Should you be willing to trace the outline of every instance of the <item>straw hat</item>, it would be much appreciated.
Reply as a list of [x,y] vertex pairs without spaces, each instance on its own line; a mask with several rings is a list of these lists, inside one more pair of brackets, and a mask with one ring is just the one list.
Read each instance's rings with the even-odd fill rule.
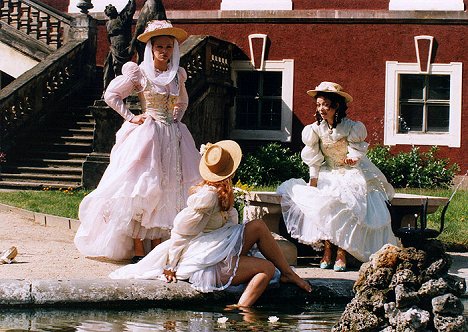
[[138,40],[144,43],[148,42],[148,41],[152,37],[166,35],[175,37],[180,44],[187,39],[188,35],[186,31],[182,29],[173,27],[170,21],[164,20],[153,20],[149,21],[144,32],[137,37]]
[[352,96],[341,90],[343,90],[342,86],[336,83],[332,82],[328,82],[324,81],[326,82],[322,82],[313,90],[309,90],[308,89],[307,94],[313,97],[315,97],[318,92],[320,92],[335,93],[344,97],[347,104],[353,100]]
[[221,181],[233,175],[240,163],[242,156],[242,151],[239,145],[235,141],[229,140],[225,140],[212,144],[208,143],[200,161],[199,168],[200,173],[203,179],[212,182],[216,182]]

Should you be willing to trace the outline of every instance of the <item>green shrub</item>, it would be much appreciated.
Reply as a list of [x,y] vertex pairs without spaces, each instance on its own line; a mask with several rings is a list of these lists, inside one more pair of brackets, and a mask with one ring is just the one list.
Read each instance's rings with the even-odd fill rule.
[[261,147],[253,153],[246,154],[245,158],[236,173],[236,178],[243,183],[253,186],[275,186],[291,178],[303,178],[308,181],[309,174],[308,168],[303,162],[299,153],[292,153],[289,148],[281,146],[279,143],[271,143]]
[[376,146],[369,150],[367,155],[372,162],[382,171],[392,185],[396,188],[405,188],[409,187],[416,188],[446,188],[451,186],[454,176],[459,170],[458,164],[454,163],[450,165],[449,159],[437,158],[436,154],[439,147],[433,146],[427,153],[420,152],[418,147],[414,147],[408,152],[400,152],[394,155],[390,154],[390,147],[386,146]]

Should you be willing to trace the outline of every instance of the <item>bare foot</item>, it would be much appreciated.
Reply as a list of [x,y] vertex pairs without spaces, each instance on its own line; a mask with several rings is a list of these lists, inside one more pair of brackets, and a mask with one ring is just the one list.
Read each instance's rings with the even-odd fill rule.
[[291,273],[285,274],[282,273],[281,276],[280,281],[284,283],[293,283],[305,291],[310,293],[312,290],[312,288],[309,282],[299,277],[295,272],[291,271]]

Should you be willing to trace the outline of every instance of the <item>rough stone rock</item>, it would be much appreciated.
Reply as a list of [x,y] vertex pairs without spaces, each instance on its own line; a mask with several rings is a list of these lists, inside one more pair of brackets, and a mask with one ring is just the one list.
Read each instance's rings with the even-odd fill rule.
[[453,294],[459,297],[463,294],[465,294],[467,289],[465,279],[454,275],[445,275],[444,278],[448,285],[448,292]]
[[413,305],[418,304],[420,300],[418,296],[418,293],[409,287],[406,286],[402,284],[395,286],[395,296],[396,304],[397,308],[402,308],[409,307]]
[[426,282],[422,285],[421,286],[418,291],[418,296],[422,299],[426,299],[430,298],[431,299],[437,296],[439,296],[445,294],[448,288],[448,283],[442,278],[438,278],[440,279],[432,279]]
[[450,266],[449,264],[450,262],[443,258],[441,258],[431,263],[431,265],[424,271],[422,271],[422,275],[423,279],[421,279],[425,282],[431,279],[436,279],[441,277],[447,274]]
[[393,269],[397,266],[399,254],[401,249],[395,245],[386,244],[382,248],[372,255],[371,259],[372,265],[374,269],[383,268],[389,268]]
[[346,306],[346,309],[341,318],[339,322],[332,328],[332,332],[350,332],[354,331],[369,332],[374,331],[378,328],[381,323],[381,319],[373,313],[371,308],[364,308],[360,302],[355,298]]
[[464,332],[468,331],[468,323],[464,316],[462,315],[457,316],[453,317],[447,316],[435,315],[434,320],[434,326],[437,331],[450,332]]
[[[427,257],[425,252],[417,249],[413,247],[403,248],[399,253],[399,262],[397,270],[401,270],[404,268],[410,268],[415,274],[419,274],[420,271],[424,269],[426,265],[426,261]],[[404,262],[404,267],[400,267],[400,262]]]
[[372,274],[368,275],[363,286],[379,289],[384,289],[388,288],[391,282],[393,274],[393,270],[390,268],[379,268],[375,270],[374,270]]
[[464,310],[463,304],[459,298],[452,294],[450,293],[444,295],[433,298],[432,301],[433,313],[435,314],[447,316],[454,316],[462,314]]
[[393,275],[392,280],[389,287],[393,288],[397,285],[402,284],[409,286],[414,287],[418,286],[418,279],[415,275],[414,272],[409,269],[405,269],[398,271]]
[[385,304],[385,314],[390,324],[393,328],[389,331],[425,331],[430,320],[430,313],[415,306],[405,311],[401,310],[397,308],[395,303],[392,302]]

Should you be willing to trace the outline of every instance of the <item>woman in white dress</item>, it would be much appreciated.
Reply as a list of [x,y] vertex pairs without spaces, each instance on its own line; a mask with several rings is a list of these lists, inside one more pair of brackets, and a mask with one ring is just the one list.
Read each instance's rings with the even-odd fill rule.
[[[370,256],[388,242],[396,245],[397,241],[392,231],[390,215],[385,201],[392,199],[394,190],[380,170],[365,156],[369,145],[364,141],[367,135],[365,126],[360,122],[352,121],[346,117],[347,104],[353,100],[348,93],[344,92],[339,84],[331,82],[323,82],[314,89],[306,92],[316,100],[316,122],[308,125],[303,129],[302,139],[305,146],[301,153],[302,160],[309,166],[310,174],[309,184],[301,179],[291,179],[279,185],[277,192],[283,196],[281,201],[283,216],[288,232],[301,243],[310,245],[317,250],[325,250],[320,264],[321,268],[332,268],[336,271],[346,271],[346,252],[363,262],[368,261]],[[333,264],[333,248],[337,247],[335,263]]]
[[[109,165],[102,177],[98,187],[82,200],[79,210],[80,226],[75,237],[75,243],[80,252],[87,256],[108,258],[118,260],[132,258],[133,263],[145,256],[145,246],[143,240],[151,240],[151,248],[169,237],[175,215],[185,207],[189,188],[201,180],[198,169],[200,154],[188,129],[181,121],[188,104],[188,96],[185,86],[187,75],[184,69],[179,66],[179,43],[187,39],[187,34],[184,30],[174,27],[167,21],[150,21],[144,33],[137,38],[146,43],[145,56],[140,66],[132,62],[126,63],[122,69],[122,74],[111,81],[104,95],[105,101],[126,120],[116,135],[116,142],[111,152]],[[136,116],[129,110],[124,99],[133,93],[138,93],[142,113]]]
[[[199,168],[204,181],[194,187],[192,195],[188,198],[187,207],[179,213],[175,219],[170,239],[154,248],[148,255],[136,264],[127,265],[111,273],[110,277],[114,279],[164,279],[170,282],[175,282],[179,279],[189,281],[194,288],[202,292],[210,292],[224,289],[231,285],[248,283],[237,305],[243,307],[252,306],[265,290],[275,273],[275,266],[281,273],[280,281],[295,284],[307,292],[311,291],[310,284],[298,276],[288,264],[282,252],[263,220],[255,220],[242,224],[238,224],[238,213],[233,206],[234,197],[231,179],[240,162],[242,154],[240,147],[236,142],[228,140],[212,144],[208,144],[200,162]],[[247,255],[255,243],[266,259]]]

